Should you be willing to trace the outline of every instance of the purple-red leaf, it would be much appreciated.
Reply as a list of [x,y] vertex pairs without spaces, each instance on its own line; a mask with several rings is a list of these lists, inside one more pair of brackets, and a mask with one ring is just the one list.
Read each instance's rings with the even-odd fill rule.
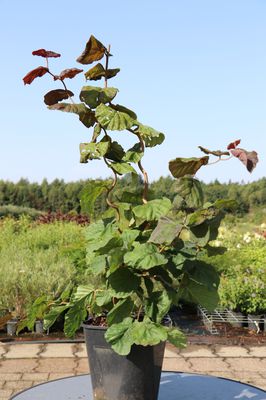
[[239,159],[246,167],[249,172],[252,172],[254,168],[255,168],[258,161],[257,151],[253,151],[249,152],[243,149],[239,148],[236,149],[232,149],[231,152],[231,154]]
[[227,147],[228,150],[234,149],[240,144],[241,140],[239,140],[241,139],[237,140],[233,142],[230,143]]
[[48,72],[48,68],[42,67],[44,66],[39,66],[39,67],[29,72],[23,79],[25,85],[27,84],[31,84],[34,79],[38,77],[41,77]]
[[62,89],[57,89],[55,90],[49,91],[44,97],[44,102],[45,104],[50,106],[58,103],[58,102],[68,98],[74,96],[74,95],[71,91]]
[[40,56],[46,58],[47,58],[51,57],[56,58],[61,56],[61,54],[53,52],[54,51],[48,51],[44,49],[38,49],[40,50],[36,50],[32,52],[32,55],[35,55]]
[[66,69],[61,72],[59,76],[54,76],[54,80],[59,80],[57,79],[64,80],[65,78],[69,78],[71,79],[75,77],[75,76],[83,71],[82,69],[72,68],[70,69]]

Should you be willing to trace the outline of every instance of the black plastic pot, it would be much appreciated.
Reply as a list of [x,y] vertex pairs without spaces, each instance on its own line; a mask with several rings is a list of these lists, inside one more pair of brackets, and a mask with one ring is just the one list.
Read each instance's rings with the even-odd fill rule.
[[133,345],[130,354],[126,356],[121,356],[114,352],[111,347],[106,341],[104,337],[106,330],[105,328],[86,325],[83,325],[90,369],[93,391],[95,400],[157,400],[158,395],[165,343],[162,342],[154,346],[141,346]]

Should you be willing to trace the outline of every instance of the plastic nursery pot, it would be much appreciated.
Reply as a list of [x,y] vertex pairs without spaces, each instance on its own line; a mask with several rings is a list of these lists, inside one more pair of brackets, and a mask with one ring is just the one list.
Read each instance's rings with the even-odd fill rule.
[[226,318],[229,323],[234,327],[242,327],[243,325],[243,321],[244,317],[243,313],[230,310],[228,310],[227,314],[227,318]]
[[35,333],[38,334],[43,334],[43,321],[39,320],[35,322]]
[[94,400],[156,400],[158,395],[161,373],[165,344],[165,341],[153,346],[141,346],[133,345],[130,354],[126,356],[121,356],[114,352],[109,344],[105,340],[104,335],[107,328],[87,325],[83,324],[85,338],[91,375]]
[[12,336],[13,336],[17,333],[16,332],[18,321],[17,319],[12,319],[8,321],[7,322],[7,335]]

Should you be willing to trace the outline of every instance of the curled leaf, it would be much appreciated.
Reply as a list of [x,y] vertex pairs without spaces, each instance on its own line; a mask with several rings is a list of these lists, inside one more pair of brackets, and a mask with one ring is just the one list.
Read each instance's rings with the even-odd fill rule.
[[76,68],[72,68],[70,69],[66,69],[61,72],[59,76],[55,76],[54,79],[55,80],[63,80],[67,78],[73,79],[71,78],[73,78],[78,74],[84,71],[81,69]]
[[55,104],[62,100],[67,99],[70,97],[74,96],[74,95],[71,91],[62,89],[58,89],[50,91],[44,96],[44,102],[45,104],[50,106]]
[[186,175],[194,175],[198,171],[201,166],[208,164],[209,157],[207,156],[203,156],[205,157],[197,158],[176,158],[175,160],[171,160],[169,163],[169,169],[172,174],[175,178],[180,178]]
[[254,151],[249,152],[243,149],[237,148],[238,149],[233,149],[231,150],[231,154],[236,157],[246,166],[247,170],[251,173],[254,169],[255,168],[257,163],[258,163],[258,158],[257,153],[258,152]]
[[36,50],[32,52],[32,55],[35,55],[40,56],[46,58],[57,58],[61,56],[61,54],[53,52],[54,51],[48,51],[44,49],[38,49],[40,50]]
[[105,70],[105,69],[101,63],[99,63],[95,65],[95,66],[85,73],[86,80],[99,80],[104,77],[107,79],[109,79],[117,75],[118,72],[120,72],[120,70],[119,68],[113,69],[109,69]]
[[227,147],[228,150],[234,149],[240,144],[241,140],[239,140],[241,139],[237,140],[233,142],[230,143]]
[[230,153],[229,152],[217,150],[213,151],[208,149],[201,146],[198,146],[200,150],[204,153],[209,155],[213,155],[219,157],[224,156],[222,155],[226,156],[230,156]]
[[105,46],[92,35],[91,36],[89,40],[86,45],[85,49],[81,55],[77,58],[77,62],[81,63],[82,64],[91,64],[92,62],[100,60],[104,55],[106,50]]
[[40,66],[35,69],[29,72],[23,79],[25,85],[27,84],[31,84],[35,78],[40,77],[41,77],[48,72],[48,68],[42,67],[44,66]]

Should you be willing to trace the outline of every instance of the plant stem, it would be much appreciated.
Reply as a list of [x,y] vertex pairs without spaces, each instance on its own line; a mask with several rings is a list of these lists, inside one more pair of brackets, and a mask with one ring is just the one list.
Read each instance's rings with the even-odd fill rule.
[[[62,83],[66,92],[68,91],[68,90],[65,84],[64,80],[63,80],[59,78],[59,79]],[[48,73],[55,79],[56,76],[48,69]],[[69,98],[72,103],[72,104],[76,104],[75,103],[71,96],[68,95]]]
[[107,50],[106,57],[105,72],[105,81],[104,86],[106,89],[108,84],[107,80],[107,76],[106,76],[108,68],[109,58],[110,51],[111,47],[111,45],[109,45]]
[[104,156],[103,159],[105,163],[108,167],[112,169],[114,176],[113,182],[112,182],[111,186],[107,189],[106,202],[108,206],[116,210],[117,218],[118,223],[120,220],[120,212],[118,206],[111,201],[109,195],[110,197],[110,193],[112,192],[116,185],[117,181],[117,174],[108,162],[106,158]]
[[233,154],[232,156],[225,158],[219,157],[218,160],[211,162],[205,165],[207,165],[207,166],[215,164],[221,161],[227,161],[231,159],[232,157],[233,159]]

